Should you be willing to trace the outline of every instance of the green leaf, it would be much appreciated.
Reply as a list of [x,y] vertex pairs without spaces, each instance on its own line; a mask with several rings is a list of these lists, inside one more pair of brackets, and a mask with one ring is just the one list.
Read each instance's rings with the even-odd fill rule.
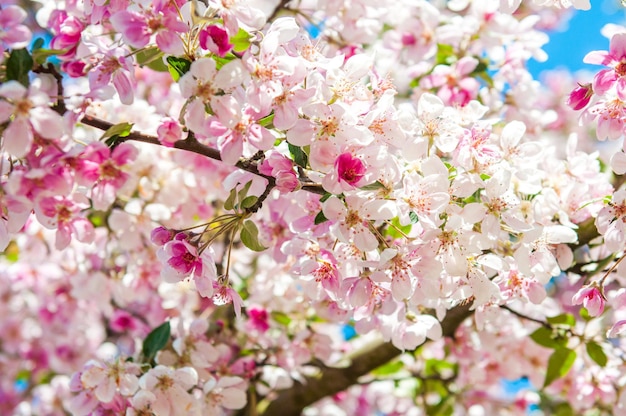
[[243,224],[240,235],[241,240],[244,245],[251,250],[259,252],[267,249],[259,243],[258,238],[258,229],[254,222],[250,220],[246,220]]
[[557,337],[553,330],[549,328],[543,326],[534,331],[529,337],[537,344],[548,348],[555,349],[563,348],[567,343],[567,338],[563,337]]
[[168,66],[163,62],[163,58],[164,54],[157,46],[151,46],[153,47],[146,48],[136,53],[135,57],[139,66],[144,67],[144,66],[158,72],[168,72]]
[[316,216],[314,220],[314,224],[317,225],[327,221],[328,220],[325,216],[322,210]]
[[180,77],[187,73],[190,69],[191,65],[191,61],[186,59],[172,56],[167,56],[166,60],[168,64],[168,69],[174,81],[179,81]]
[[437,44],[436,62],[438,66],[440,64],[449,65],[453,63],[458,59],[455,54],[454,49],[452,45],[442,44]]
[[246,183],[238,193],[237,196],[237,200],[240,206],[241,206],[242,201],[247,197],[247,194],[251,186],[252,182],[253,181],[250,181]]
[[274,117],[275,115],[273,111],[272,113],[258,120],[257,123],[258,124],[264,127],[267,127],[273,123]]
[[548,361],[546,376],[543,387],[547,387],[554,381],[566,375],[572,366],[576,358],[576,352],[567,348],[558,348],[553,352]]
[[593,341],[591,341],[586,344],[586,349],[587,353],[592,360],[602,367],[606,366],[608,360],[606,355],[604,352],[602,346]]
[[235,59],[237,59],[237,57],[231,53],[229,53],[224,56],[225,57],[221,57],[217,55],[213,55],[212,58],[216,63],[216,69],[218,70],[220,69],[229,62]]
[[418,216],[415,212],[411,211],[409,212],[409,216],[411,220],[412,224],[415,224],[419,222],[419,220]]
[[272,311],[270,314],[271,318],[276,322],[282,325],[287,326],[291,323],[291,318],[286,314],[282,312],[276,311]]
[[377,181],[375,182],[361,187],[358,189],[367,190],[376,190],[381,189],[385,187],[381,182]]
[[18,261],[19,259],[19,248],[17,244],[13,241],[10,241],[3,253],[6,258],[9,262],[14,263]]
[[302,148],[288,143],[288,147],[289,151],[291,154],[294,162],[299,166],[306,168],[308,163],[308,157],[307,155]]
[[329,199],[332,195],[331,193],[327,192],[320,198],[320,200],[319,201],[323,203],[324,202]]
[[411,231],[412,225],[410,224],[403,227],[400,223],[398,217],[394,217],[391,222],[392,226],[389,226],[385,233],[393,238],[398,239],[404,237],[402,233],[407,234]]
[[240,204],[242,209],[243,208],[246,209],[252,207],[258,201],[258,197],[251,195],[252,196],[248,196],[243,199]]
[[43,38],[40,37],[35,40],[32,45],[32,49],[33,51],[42,48],[45,42]]
[[154,329],[148,334],[143,343],[142,352],[146,362],[152,361],[158,352],[165,347],[170,339],[171,332],[169,320]]
[[576,322],[575,318],[572,314],[566,313],[551,317],[547,317],[547,322],[553,325],[564,325],[569,327],[573,327],[574,326]]
[[233,46],[233,50],[236,52],[243,52],[248,49],[250,45],[250,41],[252,37],[248,32],[240,28],[238,32],[232,38],[231,36],[230,42]]
[[229,210],[233,210],[237,193],[236,188],[233,188],[230,192],[229,196],[224,203],[224,209]]
[[17,81],[26,87],[29,87],[29,78],[28,73],[32,70],[34,62],[31,56],[25,48],[21,49],[13,50],[6,62],[6,76],[7,80],[13,80]]
[[103,140],[107,138],[115,136],[122,137],[127,137],[130,133],[133,127],[133,123],[124,122],[112,126],[105,131],[99,140]]
[[552,414],[554,416],[574,416],[574,412],[572,408],[569,404],[569,403],[562,402],[555,406],[555,407]]
[[391,361],[377,368],[372,371],[372,375],[376,377],[387,376],[391,375],[398,372],[404,368],[404,363],[400,361]]

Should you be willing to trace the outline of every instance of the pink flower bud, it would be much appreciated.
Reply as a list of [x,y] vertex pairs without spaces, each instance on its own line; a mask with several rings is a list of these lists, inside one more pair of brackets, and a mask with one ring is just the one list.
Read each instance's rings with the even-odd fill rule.
[[228,32],[219,26],[213,25],[207,27],[199,33],[199,42],[201,47],[214,53],[222,57],[232,50],[233,46],[229,41]]
[[161,120],[161,122],[157,130],[157,135],[159,140],[163,145],[168,147],[172,147],[175,142],[181,140],[182,136],[182,126],[178,122],[178,121],[170,117],[166,117]]
[[173,239],[174,235],[173,231],[161,226],[155,228],[151,233],[151,241],[157,245],[162,246]]
[[593,94],[593,91],[590,84],[586,84],[584,85],[580,85],[571,92],[566,104],[574,110],[579,110],[585,107],[589,103],[590,99]]
[[578,305],[582,304],[587,310],[590,316],[600,316],[603,312],[606,299],[605,298],[600,287],[594,281],[592,284],[581,288],[572,298],[572,302],[574,305]]

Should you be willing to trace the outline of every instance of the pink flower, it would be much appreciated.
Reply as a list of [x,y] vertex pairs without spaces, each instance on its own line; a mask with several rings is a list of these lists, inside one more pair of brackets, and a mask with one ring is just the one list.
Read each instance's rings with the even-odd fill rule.
[[612,69],[606,69],[602,70],[594,76],[593,83],[593,89],[596,94],[603,95],[614,85],[616,85],[617,93],[620,99],[626,99],[626,33],[617,33],[611,38],[609,51],[593,51],[587,54],[583,61],[589,64],[603,65],[612,67]]
[[291,192],[297,189],[300,184],[296,174],[293,169],[293,162],[278,152],[272,152],[259,164],[258,168],[259,172],[268,176],[272,176],[276,178],[276,188],[284,193]]
[[19,49],[27,47],[32,37],[32,34],[29,28],[21,23],[26,19],[27,14],[21,7],[14,5],[7,5],[0,9],[0,46],[2,50],[7,49]]
[[132,104],[134,100],[134,69],[132,65],[132,59],[126,57],[128,51],[121,48],[114,49],[105,51],[104,55],[88,74],[89,84],[92,91],[94,91],[108,86],[112,83],[116,90],[122,103],[128,105]]
[[75,58],[77,48],[81,40],[82,33],[85,29],[85,24],[75,16],[68,16],[64,12],[62,16],[60,13],[55,16],[59,19],[63,19],[56,31],[58,32],[52,39],[50,43],[51,48],[59,50],[65,50],[66,52],[58,56],[59,59],[66,61]]
[[138,151],[134,146],[128,143],[122,143],[116,147],[113,151],[102,142],[94,142],[87,146],[80,157],[79,165],[77,169],[77,178],[82,185],[92,186],[91,191],[91,197],[93,204],[95,210],[106,210],[115,200],[117,191],[125,184],[131,176],[123,170],[124,166],[131,162],[136,158]]
[[184,45],[178,33],[182,33],[188,30],[186,24],[178,20],[176,10],[172,8],[165,8],[166,2],[161,2],[155,6],[154,10],[144,9],[139,13],[123,10],[116,13],[110,18],[112,24],[115,30],[121,33],[128,44],[136,48],[140,48],[146,46],[150,41],[152,34],[156,34],[156,44],[165,54],[180,55],[184,54]]
[[214,293],[212,300],[215,305],[223,305],[227,304],[232,303],[237,319],[241,317],[241,309],[243,305],[243,301],[241,297],[238,292],[233,289],[227,284],[220,284],[213,281]]
[[35,209],[38,220],[46,227],[52,229],[57,228],[55,246],[59,251],[65,248],[70,244],[72,234],[79,241],[86,243],[92,242],[95,236],[93,226],[89,220],[80,214],[81,211],[90,207],[86,197],[77,193],[72,199],[60,196],[43,197]]
[[163,264],[161,271],[161,276],[163,280],[169,283],[176,283],[188,277],[193,276],[194,282],[197,290],[202,297],[212,297],[214,292],[213,288],[217,274],[216,267],[210,249],[206,249],[198,254],[198,249],[187,240],[188,236],[183,233],[179,233],[173,240],[168,242],[157,252],[157,256]]
[[221,57],[223,57],[232,50],[233,46],[229,41],[229,37],[227,31],[216,25],[211,25],[202,30],[199,35],[199,42],[201,47],[214,53]]
[[267,310],[255,307],[247,309],[247,314],[249,318],[248,323],[250,327],[261,332],[266,332],[270,327],[268,320],[269,314],[268,316]]
[[[139,393],[143,391],[151,392],[154,396],[154,400],[146,400],[151,402],[151,412],[160,415],[167,415],[190,414],[194,404],[194,398],[189,392],[198,382],[198,375],[196,370],[191,367],[187,367],[179,368],[175,370],[162,365],[157,365],[142,376],[139,381],[139,385],[142,390]],[[144,405],[144,399],[141,402],[133,405]]]
[[252,149],[245,151],[249,144],[259,150],[269,150],[274,146],[275,137],[267,129],[256,122],[266,115],[257,111],[251,106],[230,95],[215,98],[210,102],[216,116],[210,117],[208,132],[218,138],[217,144],[222,160],[226,163],[235,164],[242,155],[252,153]]
[[573,296],[572,301],[573,305],[578,305],[582,304],[588,311],[590,316],[600,316],[603,312],[606,299],[602,291],[602,288],[598,286],[595,281],[591,284],[583,287]]
[[0,124],[10,122],[2,133],[2,147],[10,154],[16,157],[23,157],[29,152],[34,140],[34,133],[48,140],[59,139],[64,133],[63,118],[49,107],[50,99],[46,93],[39,91],[34,82],[28,89],[16,81],[11,80],[0,85]]
[[342,153],[337,159],[335,163],[335,167],[337,170],[339,182],[348,184],[352,188],[357,187],[362,178],[364,177],[366,169],[362,161],[358,158],[349,153]]

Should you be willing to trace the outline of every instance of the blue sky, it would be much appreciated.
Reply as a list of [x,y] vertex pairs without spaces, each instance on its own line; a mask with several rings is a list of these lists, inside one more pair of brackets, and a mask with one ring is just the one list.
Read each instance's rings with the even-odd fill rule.
[[597,66],[587,65],[582,62],[585,55],[592,50],[608,50],[609,40],[602,36],[600,30],[606,23],[626,24],[626,8],[620,4],[620,0],[591,0],[591,11],[576,11],[564,30],[549,32],[550,42],[543,47],[549,56],[548,61],[541,63],[532,60],[528,65],[532,73],[536,75],[543,70],[565,67],[571,71],[586,69],[596,72],[599,68]]

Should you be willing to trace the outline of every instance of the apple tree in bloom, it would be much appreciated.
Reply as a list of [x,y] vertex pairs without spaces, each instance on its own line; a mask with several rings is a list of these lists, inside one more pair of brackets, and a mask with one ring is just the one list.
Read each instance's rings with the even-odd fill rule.
[[549,72],[538,81],[527,71],[528,60],[545,60],[546,31],[567,20],[574,9],[589,9],[590,0],[253,0],[0,0],[0,415],[156,415],[613,415],[626,414],[626,263],[622,263],[626,245],[626,27],[606,25],[606,50],[588,51],[584,62],[595,65],[596,73]]

